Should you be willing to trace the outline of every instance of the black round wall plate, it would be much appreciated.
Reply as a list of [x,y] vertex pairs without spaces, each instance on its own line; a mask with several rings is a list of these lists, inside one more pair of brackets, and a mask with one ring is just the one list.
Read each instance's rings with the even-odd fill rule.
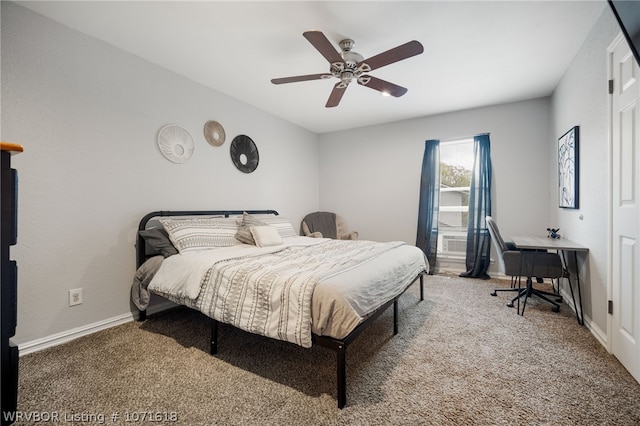
[[238,135],[233,140],[230,147],[230,154],[233,162],[237,169],[245,173],[251,173],[257,168],[259,161],[259,155],[257,147],[251,138],[245,135]]

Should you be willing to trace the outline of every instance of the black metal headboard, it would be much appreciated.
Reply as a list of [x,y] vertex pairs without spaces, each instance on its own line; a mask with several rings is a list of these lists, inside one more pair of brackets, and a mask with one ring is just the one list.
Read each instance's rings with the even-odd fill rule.
[[[156,211],[146,214],[141,220],[137,231],[145,230],[148,222],[153,219],[158,217],[179,216],[221,216],[226,217],[235,216],[239,216],[246,212],[249,214],[266,214],[279,215],[278,211],[272,210],[215,210],[211,211]],[[150,257],[147,253],[147,245],[138,231],[136,239],[136,268],[138,268]]]

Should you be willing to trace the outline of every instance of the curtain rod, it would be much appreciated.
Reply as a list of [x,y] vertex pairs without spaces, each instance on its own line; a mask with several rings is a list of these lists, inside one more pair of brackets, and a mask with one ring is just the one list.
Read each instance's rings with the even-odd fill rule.
[[453,138],[441,139],[437,139],[441,142],[452,142],[467,139],[472,139],[476,136],[480,136],[485,135],[489,136],[491,134],[487,132],[485,133],[481,133],[475,134],[472,136],[468,136]]

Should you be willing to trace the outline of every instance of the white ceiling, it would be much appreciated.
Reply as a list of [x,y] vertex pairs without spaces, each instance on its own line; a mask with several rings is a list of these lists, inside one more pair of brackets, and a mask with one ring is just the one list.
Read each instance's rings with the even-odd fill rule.
[[[604,0],[580,1],[301,1],[262,1],[127,1],[17,2],[24,6],[77,30],[116,46],[195,81],[317,133],[321,133],[550,95],[594,24],[607,6]],[[346,37],[355,40],[354,50],[367,58],[414,39],[423,43],[425,53],[374,71],[370,74],[408,88],[407,94],[400,98],[382,97],[379,92],[353,83],[349,87],[337,108],[324,108],[336,79],[272,85],[271,78],[328,72],[329,64],[301,34],[308,30],[320,30],[335,44]]]

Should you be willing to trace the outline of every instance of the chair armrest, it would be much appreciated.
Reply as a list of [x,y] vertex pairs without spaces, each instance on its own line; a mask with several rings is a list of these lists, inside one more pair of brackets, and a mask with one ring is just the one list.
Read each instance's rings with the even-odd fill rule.
[[346,240],[357,240],[359,236],[359,233],[356,231],[351,231],[353,232],[346,233],[339,236],[339,239]]
[[311,232],[306,222],[302,221],[301,226],[302,235],[305,236],[310,236]]
[[502,255],[504,262],[505,274],[512,276],[517,276],[521,275],[520,271],[522,260],[521,255],[522,255],[521,251],[517,250],[511,250],[507,251],[503,251]]

